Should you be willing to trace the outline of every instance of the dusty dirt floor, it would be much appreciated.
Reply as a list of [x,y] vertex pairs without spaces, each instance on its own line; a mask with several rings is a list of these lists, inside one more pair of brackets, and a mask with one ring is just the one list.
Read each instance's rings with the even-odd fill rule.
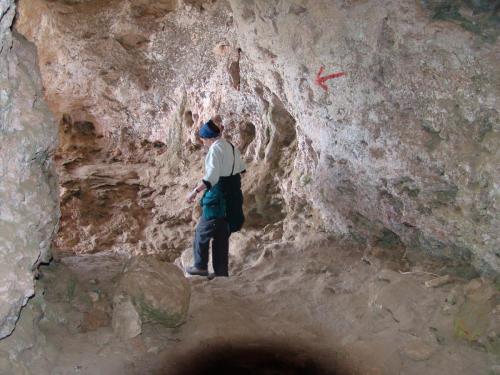
[[[116,255],[97,254],[63,258],[41,270],[39,288],[45,290],[37,345],[24,353],[23,363],[26,373],[60,375],[79,374],[92,375],[173,374],[352,374],[497,374],[496,358],[488,346],[457,337],[456,323],[462,308],[473,293],[478,304],[487,300],[491,302],[494,289],[479,279],[469,280],[453,277],[449,283],[436,288],[427,288],[424,283],[444,271],[436,264],[413,266],[405,260],[389,260],[376,249],[367,249],[353,243],[321,235],[300,237],[293,242],[257,241],[257,233],[247,232],[231,237],[231,277],[209,280],[203,277],[191,277],[192,292],[188,320],[177,329],[144,324],[141,335],[129,340],[121,340],[114,335],[109,318],[110,300],[114,281],[126,259]],[[178,264],[190,262],[190,251],[186,250]],[[477,291],[490,291],[481,297]],[[266,371],[258,372],[258,367],[266,367]]]

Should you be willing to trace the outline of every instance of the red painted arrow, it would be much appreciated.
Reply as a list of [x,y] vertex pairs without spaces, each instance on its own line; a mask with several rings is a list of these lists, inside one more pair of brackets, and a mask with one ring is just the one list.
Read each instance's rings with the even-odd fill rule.
[[328,86],[324,83],[328,80],[346,75],[347,74],[343,72],[335,73],[322,77],[321,76],[321,75],[324,71],[324,67],[321,67],[318,73],[317,74],[315,82],[317,84],[321,87],[326,91],[328,91]]

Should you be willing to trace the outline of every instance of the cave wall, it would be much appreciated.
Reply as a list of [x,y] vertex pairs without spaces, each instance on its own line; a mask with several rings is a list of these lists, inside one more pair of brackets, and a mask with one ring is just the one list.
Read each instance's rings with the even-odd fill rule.
[[[202,175],[203,155],[197,136],[198,124],[218,114],[226,127],[225,134],[244,152],[247,162],[254,164],[252,175],[245,183],[248,225],[260,228],[283,220],[288,209],[287,198],[297,202],[295,195],[282,193],[290,180],[282,176],[291,174],[297,147],[295,121],[274,92],[261,83],[258,96],[241,78],[251,66],[237,46],[231,8],[226,1],[178,1],[170,9],[156,9],[153,2],[144,1],[139,8],[129,1],[95,1],[73,2],[36,0],[19,2],[16,29],[37,45],[46,99],[60,126],[60,146],[56,158],[61,184],[61,229],[55,243],[57,253],[90,253],[110,250],[131,254],[158,254],[172,261],[192,242],[192,225],[197,213],[181,199]],[[135,191],[121,199],[131,186]],[[125,179],[124,170],[133,173]]]
[[[500,268],[498,249],[498,130],[498,11],[488,2],[412,1],[301,1],[176,1],[159,8],[150,1],[68,1],[21,0],[17,29],[37,45],[47,101],[58,119],[67,114],[76,122],[91,122],[97,133],[116,148],[126,136],[164,144],[166,152],[148,159],[152,172],[138,183],[146,191],[162,192],[171,197],[183,195],[198,177],[202,159],[196,143],[197,124],[216,114],[221,115],[227,136],[241,147],[250,166],[245,188],[248,224],[261,229],[269,224],[285,226],[285,237],[292,240],[294,231],[324,230],[353,236],[363,243],[392,247],[406,246],[410,255],[425,253],[451,261],[470,263],[484,272],[497,272]],[[189,238],[190,209],[155,198],[148,209],[153,212],[141,243],[131,247],[161,254],[177,237]],[[345,72],[343,76],[318,84],[318,74],[323,66],[322,77],[333,72]],[[120,161],[131,153],[125,146]],[[177,225],[177,231],[162,234]]]
[[15,13],[14,1],[2,0],[0,4],[0,165],[1,174],[0,191],[0,338],[9,335],[14,328],[20,310],[34,292],[34,274],[39,263],[50,260],[50,244],[56,227],[58,210],[57,197],[57,187],[51,155],[55,151],[57,139],[57,130],[52,116],[44,102],[35,46],[16,33],[10,31]]
[[[472,262],[483,271],[498,272],[500,264],[498,229],[499,225],[498,166],[500,162],[498,96],[499,92],[498,39],[498,10],[489,2],[479,2],[471,7],[468,2],[424,1],[298,1],[272,2],[255,0],[246,2],[231,1],[240,46],[248,57],[255,72],[252,77],[272,88],[296,120],[298,129],[310,140],[316,157],[314,171],[307,177],[309,197],[321,213],[328,230],[352,234],[362,241],[389,246],[401,241],[409,248],[454,261]],[[327,81],[327,91],[314,82],[321,67],[325,67],[325,74],[342,71],[347,75]]]

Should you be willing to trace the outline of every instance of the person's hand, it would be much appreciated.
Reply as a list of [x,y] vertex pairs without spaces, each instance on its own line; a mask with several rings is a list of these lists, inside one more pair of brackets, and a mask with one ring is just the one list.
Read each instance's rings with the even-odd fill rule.
[[188,194],[187,199],[186,198],[187,203],[192,204],[195,200],[197,194],[197,190],[195,188],[193,191]]

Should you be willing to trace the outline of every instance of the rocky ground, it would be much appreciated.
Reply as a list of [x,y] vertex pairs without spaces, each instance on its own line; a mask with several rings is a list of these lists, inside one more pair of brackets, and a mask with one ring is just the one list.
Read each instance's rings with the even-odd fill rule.
[[[200,277],[190,277],[191,299],[186,323],[174,328],[143,322],[140,334],[126,339],[113,325],[113,295],[126,260],[118,255],[102,254],[68,257],[41,269],[38,286],[37,301],[25,309],[17,330],[24,332],[0,343],[1,363],[8,374],[188,374],[178,370],[202,360],[208,351],[217,359],[229,350],[248,360],[249,350],[263,360],[265,353],[283,353],[295,353],[303,362],[322,367],[325,372],[334,368],[341,369],[338,373],[367,374],[498,374],[500,313],[498,286],[486,279],[452,276],[446,284],[428,288],[425,283],[445,273],[443,266],[430,261],[416,266],[403,259],[381,259],[379,249],[367,249],[353,243],[323,236],[301,236],[293,242],[255,241],[255,233],[246,232],[232,237],[231,277],[211,280]],[[177,263],[190,262],[189,248]],[[291,361],[284,360],[275,367],[282,369]],[[35,345],[22,345],[34,337]]]

